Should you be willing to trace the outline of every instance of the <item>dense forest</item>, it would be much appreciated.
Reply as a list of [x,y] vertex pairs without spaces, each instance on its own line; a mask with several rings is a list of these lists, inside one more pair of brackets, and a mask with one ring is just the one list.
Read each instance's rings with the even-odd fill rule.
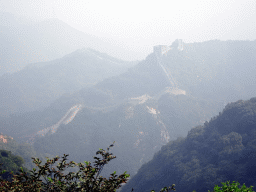
[[160,151],[155,154],[153,159],[141,167],[136,175],[122,188],[122,192],[130,191],[132,187],[138,191],[148,191],[153,188],[159,191],[163,185],[167,185],[175,182],[177,191],[191,191],[204,192],[211,189],[216,185],[229,180],[256,186],[256,97],[246,101],[240,100],[226,105],[223,111],[202,126],[198,126],[193,128],[188,132],[187,137],[181,137],[173,141],[162,147]]
[[[256,97],[246,101],[241,100],[228,104],[219,115],[212,118],[209,122],[205,122],[203,126],[196,126],[189,131],[186,137],[181,137],[168,143],[161,148],[148,163],[143,164],[136,175],[127,182],[121,189],[121,191],[130,191],[132,187],[136,191],[149,191],[152,189],[161,190],[163,186],[168,186],[175,183],[177,191],[192,191],[203,192],[212,189],[215,185],[219,185],[223,182],[228,181],[238,181],[241,183],[246,183],[247,186],[255,186],[256,164],[256,128]],[[1,161],[9,172],[12,170],[17,172],[19,166],[21,166],[24,162],[21,156],[28,161],[28,156],[35,156],[36,154],[29,144],[27,146],[18,144],[11,138],[5,137],[9,142],[1,142],[1,146],[6,149],[13,151],[14,154],[19,154],[21,157],[12,155],[10,151],[1,150]],[[27,168],[31,168],[32,163],[29,163]]]
[[[4,163],[3,168],[5,168],[9,167],[11,168],[6,170],[12,170],[10,169],[15,168],[13,171],[17,171],[19,167],[21,165],[29,170],[30,170],[35,167],[31,158],[34,157],[41,158],[45,163],[45,157],[53,157],[52,155],[45,153],[40,153],[36,152],[33,146],[27,143],[19,143],[9,136],[1,134],[0,141],[0,150],[5,151],[2,155],[2,158],[8,158],[6,159],[1,159],[0,163]],[[8,165],[4,162],[9,162]],[[19,158],[21,156],[22,160]],[[16,159],[18,160],[16,162],[15,158]]]
[[17,174],[19,171],[22,166],[24,171],[28,171],[29,170],[22,165],[25,163],[22,157],[13,155],[11,152],[12,151],[0,150],[0,162],[2,165],[1,169],[5,170],[7,171],[0,176],[0,177],[5,180],[12,181],[12,175],[9,173],[14,172],[12,173]]

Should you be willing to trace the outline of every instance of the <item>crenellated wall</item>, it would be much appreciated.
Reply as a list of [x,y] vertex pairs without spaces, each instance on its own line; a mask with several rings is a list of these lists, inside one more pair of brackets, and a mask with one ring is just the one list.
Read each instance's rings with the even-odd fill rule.
[[170,86],[172,91],[169,93],[182,94],[186,94],[186,91],[182,90],[180,90],[176,82],[176,81],[172,75],[170,69],[167,68],[164,64],[162,58],[163,60],[163,55],[164,53],[167,57],[167,53],[172,50],[184,51],[184,45],[182,40],[180,39],[176,39],[172,44],[171,46],[163,45],[154,46],[154,53],[157,59],[157,62],[160,67],[161,67],[163,72],[166,77],[167,81],[170,82]]

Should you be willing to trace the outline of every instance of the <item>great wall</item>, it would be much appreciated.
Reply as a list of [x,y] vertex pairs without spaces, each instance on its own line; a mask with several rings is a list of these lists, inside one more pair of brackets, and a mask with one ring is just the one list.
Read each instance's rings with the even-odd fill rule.
[[175,80],[175,79],[172,75],[170,70],[166,67],[164,66],[163,59],[164,56],[163,55],[167,56],[167,53],[174,50],[183,51],[184,49],[184,44],[182,40],[180,39],[176,39],[172,44],[171,46],[163,45],[158,45],[153,47],[153,51],[157,59],[157,62],[160,67],[163,71],[163,72],[166,77],[168,82],[170,82],[169,93],[173,92],[176,94],[186,94],[186,91],[182,90],[180,90],[178,85]]

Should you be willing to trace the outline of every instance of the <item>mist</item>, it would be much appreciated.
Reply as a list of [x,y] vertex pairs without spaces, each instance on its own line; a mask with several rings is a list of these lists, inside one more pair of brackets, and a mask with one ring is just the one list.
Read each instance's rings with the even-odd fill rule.
[[[160,184],[169,185],[169,181],[177,183],[177,189],[183,191],[195,189],[200,192],[212,189],[214,185],[227,180],[237,179],[249,185],[255,185],[256,161],[254,156],[248,154],[255,154],[256,74],[256,22],[256,1],[162,1],[139,2],[135,1],[76,1],[0,0],[0,149],[6,150],[24,159],[24,167],[31,169],[35,167],[30,157],[40,157],[44,162],[46,156],[51,158],[57,155],[69,154],[69,160],[77,162],[94,161],[93,157],[99,148],[105,149],[115,141],[111,152],[117,157],[104,167],[101,176],[107,177],[114,172],[121,175],[125,170],[130,176],[129,182],[122,187],[121,192],[131,191],[134,187],[138,192],[145,188],[161,188]],[[5,152],[5,156],[0,155],[0,161],[10,161]],[[172,176],[172,172],[176,173],[177,177]]]

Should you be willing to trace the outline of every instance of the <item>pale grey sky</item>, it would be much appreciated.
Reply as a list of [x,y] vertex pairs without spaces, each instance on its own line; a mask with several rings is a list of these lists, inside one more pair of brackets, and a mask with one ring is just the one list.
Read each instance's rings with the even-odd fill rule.
[[0,0],[0,11],[5,11],[33,17],[37,16],[44,19],[55,17],[67,23],[71,26],[81,31],[98,36],[105,40],[124,48],[141,52],[145,57],[152,52],[154,45],[170,45],[176,38],[183,39],[185,43],[196,42],[200,42],[214,39],[227,40],[256,40],[256,0],[156,0],[125,0],[30,0]]

